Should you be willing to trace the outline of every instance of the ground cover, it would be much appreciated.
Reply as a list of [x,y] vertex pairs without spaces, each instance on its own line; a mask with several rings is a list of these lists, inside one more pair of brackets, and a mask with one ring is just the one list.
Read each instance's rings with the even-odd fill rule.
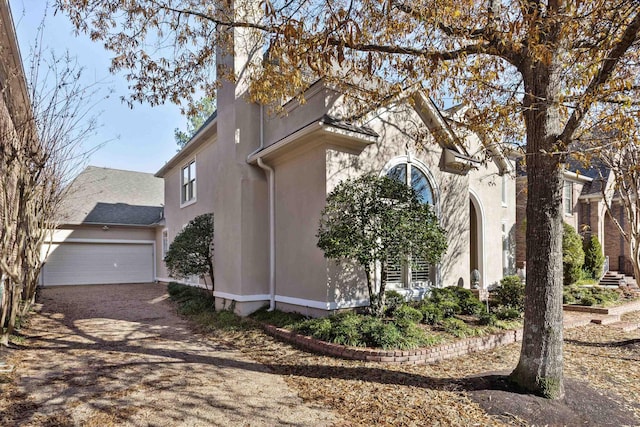
[[[590,325],[566,331],[564,355],[567,378],[567,400],[554,402],[514,390],[505,380],[505,374],[511,371],[517,362],[520,348],[518,343],[437,363],[421,365],[393,365],[340,359],[303,351],[267,336],[248,319],[238,319],[234,325],[224,316],[223,330],[211,325],[206,326],[240,349],[248,356],[284,377],[288,384],[307,402],[331,408],[344,418],[335,424],[339,426],[381,425],[386,426],[437,425],[441,426],[489,425],[574,425],[599,426],[640,425],[640,370],[640,331],[627,332],[598,325]],[[640,312],[624,315],[623,321],[640,323]],[[287,315],[279,313],[280,327],[291,320]]]

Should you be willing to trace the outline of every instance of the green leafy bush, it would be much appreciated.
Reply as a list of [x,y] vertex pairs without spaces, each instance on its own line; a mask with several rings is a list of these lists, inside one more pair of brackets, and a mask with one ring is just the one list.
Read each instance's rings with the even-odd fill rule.
[[591,238],[586,240],[584,249],[585,257],[583,269],[588,273],[590,278],[597,279],[601,277],[605,259],[601,245],[596,235],[592,235]]
[[249,315],[251,318],[257,321],[270,324],[280,328],[291,328],[298,323],[307,319],[307,317],[299,313],[287,312],[276,310],[269,311],[266,306]]
[[423,314],[417,309],[407,305],[401,305],[395,312],[394,319],[396,323],[405,325],[410,323],[415,324],[421,322],[423,318]]
[[563,279],[564,285],[569,285],[579,280],[581,275],[581,271],[585,261],[585,256],[582,239],[573,227],[563,222],[563,239],[562,243],[563,255]]
[[427,300],[423,300],[417,307],[423,316],[422,323],[433,325],[438,323],[444,319],[444,314],[442,310],[434,303]]
[[525,286],[520,277],[515,275],[505,277],[500,281],[500,285],[492,292],[492,302],[497,306],[502,306],[514,308],[521,312],[524,312],[524,300]]
[[514,307],[506,306],[499,306],[492,310],[497,319],[502,320],[513,320],[518,319],[522,316],[523,312]]
[[410,307],[400,308],[401,312],[407,314],[403,321],[397,322],[385,320],[375,316],[363,315],[353,313],[341,314],[325,318],[311,319],[301,322],[294,327],[299,334],[309,335],[321,340],[344,345],[366,347],[409,349],[436,342],[435,337],[429,337],[409,319],[421,314]]
[[616,290],[599,287],[598,286],[586,287],[574,285],[563,288],[563,303],[589,306],[598,305],[607,306],[620,300],[621,294]]
[[405,299],[403,295],[398,292],[393,290],[385,291],[386,302],[385,303],[385,314],[388,316],[394,316],[395,311],[399,308],[405,304]]
[[497,321],[497,319],[496,314],[485,311],[479,315],[479,324],[485,326],[495,326]]
[[474,334],[471,328],[463,321],[454,317],[443,319],[442,325],[443,329],[448,333],[454,336],[461,338],[469,336]]

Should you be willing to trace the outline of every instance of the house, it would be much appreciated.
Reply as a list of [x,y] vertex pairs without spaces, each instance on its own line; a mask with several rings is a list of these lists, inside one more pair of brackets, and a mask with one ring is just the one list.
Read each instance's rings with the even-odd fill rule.
[[[607,259],[604,272],[610,271],[613,275],[618,274],[629,276],[626,281],[633,284],[630,278],[634,275],[629,246],[615,224],[611,216],[607,212],[602,189],[612,188],[613,182],[610,170],[603,165],[596,162],[589,168],[575,161],[569,161],[565,166],[562,196],[562,203],[563,221],[575,228],[577,232],[585,238],[595,235],[602,245],[604,254]],[[526,224],[526,207],[527,199],[526,190],[527,182],[525,169],[518,162],[516,184],[517,209],[516,214],[516,263],[518,268],[522,268],[525,262],[526,254],[525,228]],[[613,202],[613,214],[624,228],[626,217],[623,204]]]
[[58,227],[46,240],[42,250],[45,261],[40,277],[43,286],[62,285],[108,284],[125,283],[147,283],[156,279],[156,265],[160,262],[156,248],[163,244],[155,239],[160,234],[155,230],[162,225],[163,181],[152,174],[89,166],[74,179],[68,189],[61,210]]
[[[341,180],[367,172],[394,176],[419,189],[435,209],[443,227],[447,230],[449,248],[439,265],[421,265],[417,268],[398,267],[391,278],[396,288],[410,295],[422,293],[429,286],[470,286],[470,274],[475,268],[480,271],[482,286],[488,286],[515,270],[512,235],[515,223],[515,182],[510,176],[513,166],[493,145],[464,129],[464,110],[452,109],[441,113],[420,90],[412,95],[412,103],[398,103],[371,113],[365,120],[354,123],[343,119],[344,96],[319,80],[306,91],[304,105],[293,99],[283,106],[286,116],[267,115],[263,108],[246,100],[246,83],[240,69],[235,69],[239,79],[234,83],[224,81],[217,93],[217,110],[185,146],[155,174],[164,180],[165,191],[163,240],[170,243],[186,223],[199,214],[213,212],[215,217],[215,297],[219,306],[233,304],[238,313],[247,314],[267,304],[280,309],[320,315],[333,310],[368,305],[363,271],[348,263],[326,259],[316,245],[316,232],[327,195]],[[241,67],[250,59],[237,47],[235,54],[223,57],[229,67]],[[163,264],[158,265],[158,281],[173,281]],[[235,29],[237,37],[245,30]],[[490,157],[488,163],[477,160]],[[424,135],[416,142],[415,134]]]

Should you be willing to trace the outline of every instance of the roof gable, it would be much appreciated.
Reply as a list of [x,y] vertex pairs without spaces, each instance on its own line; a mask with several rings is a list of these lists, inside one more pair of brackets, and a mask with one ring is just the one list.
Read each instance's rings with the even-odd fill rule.
[[63,204],[60,222],[67,224],[112,224],[135,225],[152,225],[161,219],[164,200],[164,184],[162,179],[154,177],[153,174],[89,166],[75,178],[68,188]]

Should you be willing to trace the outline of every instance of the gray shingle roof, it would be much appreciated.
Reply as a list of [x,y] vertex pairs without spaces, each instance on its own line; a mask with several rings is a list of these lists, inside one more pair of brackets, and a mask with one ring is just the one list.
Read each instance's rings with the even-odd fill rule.
[[135,225],[151,225],[161,220],[164,200],[164,188],[163,179],[154,177],[154,174],[89,166],[78,175],[70,185],[62,207],[60,222],[64,224],[112,224]]

